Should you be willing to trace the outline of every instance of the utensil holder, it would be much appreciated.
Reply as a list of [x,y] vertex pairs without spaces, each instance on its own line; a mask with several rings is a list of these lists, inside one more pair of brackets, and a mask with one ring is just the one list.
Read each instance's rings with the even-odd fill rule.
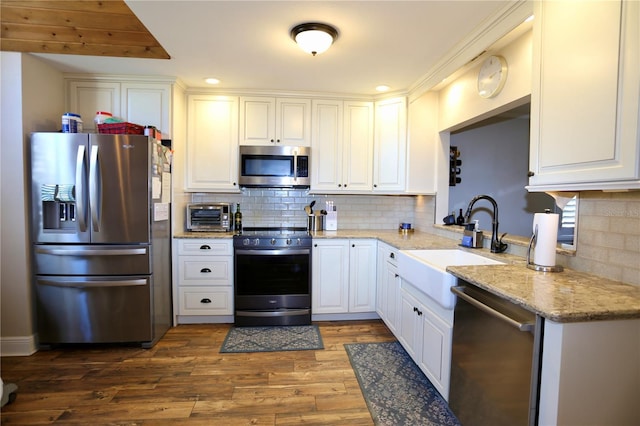
[[324,215],[308,215],[308,225],[307,227],[308,231],[312,232],[317,231],[322,231],[324,228]]

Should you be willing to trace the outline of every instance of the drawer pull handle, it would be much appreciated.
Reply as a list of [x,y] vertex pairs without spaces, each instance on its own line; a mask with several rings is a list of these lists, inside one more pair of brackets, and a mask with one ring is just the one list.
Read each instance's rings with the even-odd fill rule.
[[211,269],[207,268],[204,268],[199,272],[204,273],[210,273],[212,272]]
[[207,303],[212,303],[211,299],[207,298],[203,298],[200,302],[202,303],[209,304]]
[[200,250],[210,250],[211,248],[210,246],[205,244],[205,245],[200,246]]

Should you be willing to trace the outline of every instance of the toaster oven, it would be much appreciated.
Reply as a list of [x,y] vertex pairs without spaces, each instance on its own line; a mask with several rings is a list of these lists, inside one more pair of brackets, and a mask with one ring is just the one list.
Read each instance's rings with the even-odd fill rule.
[[230,203],[192,203],[187,205],[186,224],[187,231],[216,232],[227,232],[232,230],[232,217]]

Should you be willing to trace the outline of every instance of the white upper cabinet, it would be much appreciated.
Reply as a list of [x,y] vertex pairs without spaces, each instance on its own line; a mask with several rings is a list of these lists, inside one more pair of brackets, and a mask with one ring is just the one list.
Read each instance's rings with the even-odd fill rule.
[[372,186],[373,142],[373,104],[369,102],[326,100],[314,100],[312,104],[313,128],[311,154],[312,158],[311,191],[325,193],[333,193],[352,192],[356,193],[371,192]]
[[250,97],[240,97],[240,145],[273,145],[310,146],[311,136],[311,103],[310,99],[286,98]]
[[535,2],[533,80],[532,96],[530,165],[532,173],[529,190],[629,189],[640,188],[640,146],[638,126],[638,108],[640,101],[640,3],[633,1],[592,1],[586,2]]
[[187,136],[185,169],[186,173],[186,190],[201,191],[239,192],[238,182],[238,98],[229,96],[201,95],[189,95],[187,101]]
[[393,192],[401,192],[405,190],[406,172],[407,124],[407,107],[406,98],[402,97],[375,102],[375,127],[373,191],[388,193]]
[[115,117],[120,117],[126,121],[144,126],[154,126],[163,133],[170,136],[172,132],[171,122],[172,92],[172,84],[167,82],[151,83],[136,81],[83,80],[68,80],[68,91],[67,108],[69,112],[79,113],[83,120],[83,128],[85,132],[97,132],[94,120],[97,111],[109,112]]
[[80,114],[83,120],[83,128],[85,132],[97,132],[95,124],[93,120],[97,111],[102,111],[109,112],[115,116],[121,116],[121,86],[119,82],[84,80],[72,80],[67,83],[67,111]]
[[170,117],[171,119],[171,87],[166,84],[126,83],[122,83],[122,106],[121,110],[122,114],[130,122],[147,126],[154,126],[159,130],[167,135],[171,134]]

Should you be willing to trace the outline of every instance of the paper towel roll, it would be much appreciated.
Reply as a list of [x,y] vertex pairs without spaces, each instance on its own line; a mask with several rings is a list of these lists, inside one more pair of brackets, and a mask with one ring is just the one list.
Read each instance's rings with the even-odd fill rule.
[[535,265],[552,267],[556,265],[556,252],[557,238],[559,218],[559,214],[549,213],[535,213],[533,223],[533,233],[536,235],[534,249],[533,262]]

